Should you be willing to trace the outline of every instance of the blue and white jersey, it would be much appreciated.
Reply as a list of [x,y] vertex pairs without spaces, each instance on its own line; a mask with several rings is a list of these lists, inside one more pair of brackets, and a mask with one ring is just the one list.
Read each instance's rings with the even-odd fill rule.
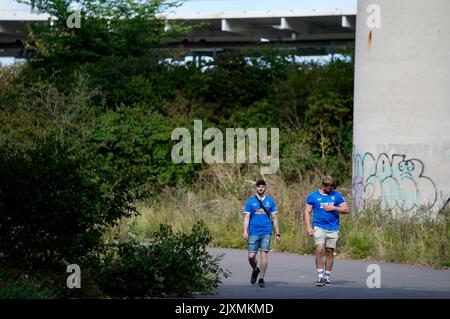
[[335,211],[331,211],[327,212],[323,207],[326,205],[330,205],[339,206],[346,202],[343,196],[338,191],[334,191],[330,194],[323,194],[318,190],[311,193],[307,196],[306,205],[313,207],[313,226],[321,228],[328,231],[339,231],[339,212]]
[[[266,213],[261,207],[257,199],[254,196],[248,199],[244,207],[244,214],[250,214],[249,231],[249,235],[257,235],[272,234],[272,221]],[[276,214],[277,212],[275,201],[269,196],[265,196],[261,201],[266,209],[270,214]]]

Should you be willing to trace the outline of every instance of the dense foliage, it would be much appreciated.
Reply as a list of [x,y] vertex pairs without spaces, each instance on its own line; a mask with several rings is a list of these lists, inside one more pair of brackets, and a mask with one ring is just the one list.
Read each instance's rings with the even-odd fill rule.
[[212,293],[212,288],[221,283],[219,279],[222,275],[227,276],[228,273],[219,267],[219,258],[212,256],[205,250],[212,238],[204,223],[200,221],[193,226],[191,233],[174,233],[171,227],[167,225],[160,225],[159,230],[152,234],[150,244],[144,245],[134,242],[129,242],[117,245],[115,250],[108,256],[105,262],[106,266],[101,273],[101,284],[107,293],[116,296],[150,296],[167,295],[189,297],[197,293]]
[[[265,47],[221,53],[211,63],[171,63],[179,52],[158,50],[167,34],[164,30],[164,22],[155,16],[172,5],[166,1],[92,0],[77,1],[81,4],[81,28],[68,28],[66,21],[73,12],[68,10],[69,0],[48,0],[35,2],[39,9],[57,18],[53,23],[30,25],[29,60],[28,64],[0,69],[0,172],[2,179],[0,186],[0,261],[5,265],[35,268],[78,262],[89,256],[98,256],[105,251],[105,231],[122,219],[135,213],[133,203],[139,199],[151,199],[166,188],[195,184],[203,178],[204,164],[175,164],[170,157],[172,147],[171,132],[178,127],[192,128],[194,119],[202,119],[205,127],[280,128],[280,174],[287,182],[324,173],[331,173],[340,182],[350,176],[353,74],[353,56],[351,48],[327,61],[299,61],[295,51],[279,47]],[[188,277],[185,285],[169,282],[167,276],[161,289],[159,275],[165,266],[156,256],[160,256],[169,266],[179,262],[170,258],[174,252],[181,253],[173,240],[180,240],[166,228],[162,228],[167,244],[146,250],[133,246],[123,246],[105,274],[126,278],[141,263],[154,265],[154,286],[136,292],[130,279],[130,288],[134,294],[153,294],[165,291],[189,293],[217,282],[217,276],[204,281],[205,286],[196,286]],[[206,254],[184,256],[187,271],[202,276],[194,267],[205,266]],[[189,251],[199,244],[193,239],[182,237]],[[119,294],[126,293],[121,287],[108,286],[109,290]],[[252,170],[252,164],[239,165],[240,170]],[[127,261],[135,251],[137,260]],[[162,249],[155,256],[151,249]],[[171,29],[182,33],[182,27]]]

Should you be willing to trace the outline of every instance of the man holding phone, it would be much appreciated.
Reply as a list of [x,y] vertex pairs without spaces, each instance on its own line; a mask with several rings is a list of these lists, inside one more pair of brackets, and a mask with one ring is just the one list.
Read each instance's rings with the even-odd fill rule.
[[[315,285],[319,287],[332,284],[330,278],[334,260],[334,252],[339,235],[339,215],[349,213],[349,207],[342,194],[334,190],[334,186],[333,179],[329,176],[325,176],[322,180],[321,188],[309,194],[306,199],[305,219],[308,235],[314,237],[316,249],[316,256],[315,261],[317,269],[318,278]],[[313,223],[311,227],[311,213],[313,213]],[[324,253],[325,255],[325,272],[324,269]]]

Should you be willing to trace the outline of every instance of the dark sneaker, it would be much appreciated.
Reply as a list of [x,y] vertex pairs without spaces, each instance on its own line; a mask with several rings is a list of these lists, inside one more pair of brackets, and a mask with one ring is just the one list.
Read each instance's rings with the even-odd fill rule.
[[260,269],[258,268],[252,272],[251,279],[251,284],[255,284],[255,283],[260,272]]
[[325,279],[323,278],[318,278],[318,279],[315,283],[316,286],[319,287],[323,287],[325,284]]
[[326,279],[325,277],[324,282],[325,280],[325,285],[328,286],[332,286],[333,285],[330,279]]
[[260,278],[258,282],[258,283],[261,288],[265,287],[265,283],[264,279]]

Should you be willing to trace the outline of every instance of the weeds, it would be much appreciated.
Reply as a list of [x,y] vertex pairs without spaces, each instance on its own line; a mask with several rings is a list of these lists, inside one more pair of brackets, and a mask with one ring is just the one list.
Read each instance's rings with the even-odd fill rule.
[[[211,167],[204,177],[202,185],[196,188],[180,187],[176,189],[167,189],[151,202],[141,202],[138,206],[139,216],[133,219],[124,220],[122,225],[129,225],[127,235],[145,242],[157,227],[159,223],[167,223],[179,230],[187,230],[199,219],[204,220],[211,231],[213,239],[211,245],[218,247],[245,248],[247,244],[243,239],[243,207],[245,200],[254,193],[253,179],[255,175],[253,171],[243,172],[231,166]],[[393,215],[376,205],[359,213],[352,212],[348,215],[340,215],[341,230],[337,253],[340,257],[358,259],[368,258],[390,262],[430,265],[436,267],[450,267],[450,219],[448,214],[441,213],[433,218],[427,210],[419,210],[415,215]],[[272,245],[272,250],[304,254],[311,254],[315,251],[312,238],[307,236],[303,213],[306,195],[317,188],[319,184],[317,178],[301,183],[289,184],[278,176],[267,176],[268,184],[268,194],[276,200],[283,241]],[[337,187],[351,205],[350,185],[344,184]]]

